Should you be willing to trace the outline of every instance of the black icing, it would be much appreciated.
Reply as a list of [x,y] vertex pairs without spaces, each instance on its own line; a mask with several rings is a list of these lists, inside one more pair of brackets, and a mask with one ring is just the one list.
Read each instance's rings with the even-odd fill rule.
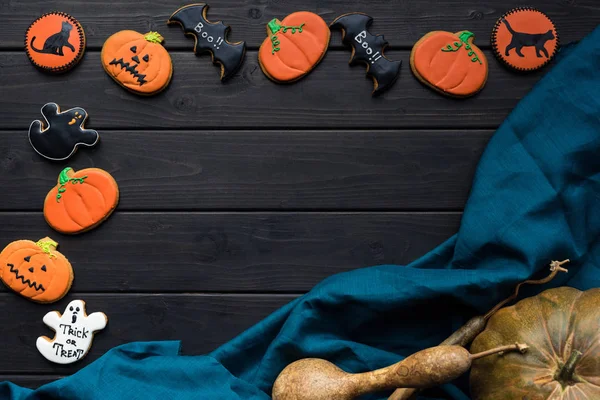
[[96,144],[99,138],[98,132],[94,130],[85,129],[81,126],[85,121],[87,117],[87,112],[82,108],[77,107],[63,112],[59,112],[59,106],[54,103],[48,103],[42,107],[41,112],[45,120],[45,124],[38,120],[33,121],[29,129],[29,139],[31,144],[35,151],[44,157],[53,160],[64,160],[68,158],[75,152],[78,145],[92,146]]
[[172,15],[168,21],[169,24],[177,23],[181,25],[186,35],[193,35],[196,39],[196,44],[194,50],[197,55],[209,52],[213,54],[213,63],[218,63],[222,66],[221,80],[225,80],[231,77],[239,68],[243,63],[245,51],[245,42],[241,42],[234,44],[229,42],[227,38],[230,28],[221,22],[213,23],[209,22],[206,18],[206,14],[208,9],[208,5],[200,3],[186,6],[178,10]]
[[140,62],[138,55],[132,57],[132,60],[137,63],[132,65],[128,62],[124,62],[123,57],[118,60],[115,57],[108,65],[116,65],[121,67],[121,70],[124,70],[130,74],[135,78],[136,78],[140,86],[148,82],[145,80],[146,74],[140,74],[137,68]]
[[333,29],[342,29],[343,33],[343,41],[346,45],[350,45],[355,50],[349,63],[353,64],[359,61],[367,64],[367,75],[373,78],[376,82],[375,88],[373,94],[375,95],[380,93],[392,85],[397,79],[399,75],[401,65],[401,61],[392,61],[386,58],[383,53],[388,44],[383,35],[374,36],[367,30],[373,21],[372,17],[362,13],[351,13],[340,16],[329,26]]
[[6,263],[9,268],[11,273],[14,273],[16,279],[21,281],[23,284],[27,285],[31,288],[33,288],[37,291],[43,291],[45,290],[42,284],[37,284],[37,282],[33,282],[29,279],[25,279],[24,275],[19,275],[19,270],[13,265],[15,264]]

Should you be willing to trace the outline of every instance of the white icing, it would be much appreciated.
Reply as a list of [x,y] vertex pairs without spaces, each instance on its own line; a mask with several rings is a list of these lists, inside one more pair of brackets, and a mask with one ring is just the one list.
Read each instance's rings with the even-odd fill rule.
[[85,310],[85,303],[81,300],[74,300],[67,306],[63,315],[56,311],[49,312],[44,316],[43,321],[47,326],[56,332],[54,339],[43,336],[38,338],[36,344],[38,350],[45,358],[52,362],[59,364],[69,364],[78,361],[86,355],[91,347],[94,332],[104,329],[107,322],[107,316],[101,312],[97,312],[90,315],[86,315]]
[[363,49],[365,49],[367,55],[370,55],[369,60],[370,63],[373,64],[379,60],[383,56],[378,51],[374,54],[373,55],[373,50],[370,46],[368,42],[362,39],[366,39],[367,35],[367,34],[366,30],[362,30],[359,34],[355,36],[354,40],[359,44],[361,45]]

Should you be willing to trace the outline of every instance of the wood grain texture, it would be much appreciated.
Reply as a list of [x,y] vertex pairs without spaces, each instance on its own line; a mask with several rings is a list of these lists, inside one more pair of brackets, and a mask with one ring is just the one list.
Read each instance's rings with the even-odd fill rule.
[[410,72],[408,51],[389,52],[391,58],[403,60],[401,76],[394,86],[377,98],[372,98],[373,81],[365,76],[365,66],[349,66],[350,51],[331,51],[311,74],[292,85],[275,84],[265,76],[258,65],[256,52],[249,51],[246,62],[236,76],[224,83],[219,82],[217,69],[207,60],[202,60],[188,52],[173,53],[174,75],[170,86],[161,94],[148,98],[130,93],[119,86],[102,70],[98,52],[88,52],[80,65],[68,74],[50,77],[36,70],[29,62],[24,52],[0,52],[0,83],[3,95],[0,99],[0,129],[27,129],[33,120],[39,118],[41,105],[53,100],[64,108],[79,106],[85,108],[90,116],[88,127],[98,129],[186,129],[267,128],[281,130],[288,128],[349,128],[353,129],[444,128],[496,128],[514,107],[549,68],[525,75],[512,73],[498,63],[489,50],[485,52],[490,64],[489,80],[479,95],[466,99],[453,99],[440,95],[417,81]]
[[4,342],[0,348],[0,370],[5,374],[40,373],[60,375],[70,375],[116,346],[133,341],[182,340],[182,355],[200,355],[211,351],[224,342],[233,338],[277,309],[297,297],[293,295],[157,295],[136,295],[132,294],[108,295],[88,294],[81,298],[86,304],[88,313],[102,310],[109,318],[108,326],[96,335],[90,353],[80,362],[66,366],[51,363],[43,358],[35,346],[36,338],[43,335],[53,337],[53,332],[41,320],[48,311],[58,310],[62,312],[69,301],[79,298],[70,294],[58,303],[50,305],[35,304],[10,293],[0,293],[0,305],[2,309],[13,310],[0,316]]
[[[461,213],[131,213],[117,212],[99,228],[80,236],[65,236],[53,231],[45,222],[41,213],[0,213],[0,249],[11,241],[24,238],[35,240],[48,235],[60,243],[59,249],[73,264],[75,279],[72,293],[93,292],[306,292],[320,281],[333,274],[376,264],[406,264],[440,244],[458,230]],[[9,293],[8,289],[0,284],[0,292]]]
[[35,153],[29,143],[25,131],[0,131],[0,186],[8,193],[19,193],[14,196],[4,196],[0,210],[41,210],[45,196],[56,183],[59,172],[67,165],[77,169],[99,167],[111,173],[119,184],[121,196],[118,210],[204,210],[325,209],[460,210],[464,206],[475,167],[492,131],[386,131],[126,131],[101,132],[100,144],[92,149],[82,149],[71,159],[63,163],[50,163]]
[[0,375],[0,382],[8,381],[14,384],[28,388],[35,389],[45,384],[50,383],[63,377],[62,375]]
[[[307,0],[300,2],[273,0],[222,0],[218,2],[208,2],[211,6],[208,17],[212,21],[222,20],[232,27],[231,41],[245,40],[251,48],[256,49],[266,37],[266,25],[273,17],[282,19],[291,12],[303,10],[319,13],[328,24],[341,14],[358,11],[367,13],[375,18],[372,33],[383,33],[394,47],[410,47],[424,34],[433,30],[459,31],[467,29],[475,33],[482,45],[488,45],[491,30],[496,20],[505,12],[514,7],[523,6],[523,2],[508,0],[429,0],[425,1],[379,0],[354,0],[350,2],[342,0]],[[169,27],[165,24],[169,16],[180,7],[194,1],[183,2],[179,0],[122,0],[117,3],[111,3],[83,0],[45,1],[22,1],[0,0],[0,21],[11,20],[10,24],[0,24],[1,47],[22,47],[24,32],[32,21],[43,13],[58,10],[69,13],[78,19],[84,26],[89,47],[99,49],[108,36],[121,29],[133,29],[143,33],[156,30],[165,36],[167,49],[192,49],[193,41],[184,37],[177,26]],[[536,7],[545,12],[558,23],[558,29],[563,43],[579,39],[592,30],[599,23],[600,7],[596,0],[527,0],[526,5]],[[334,38],[333,45],[340,45],[339,34]]]

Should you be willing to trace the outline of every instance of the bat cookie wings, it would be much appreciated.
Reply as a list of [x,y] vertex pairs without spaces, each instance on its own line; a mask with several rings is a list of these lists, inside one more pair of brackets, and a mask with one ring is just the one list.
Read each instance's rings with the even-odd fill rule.
[[348,45],[351,45],[353,50],[350,65],[360,61],[367,65],[367,75],[373,79],[374,83],[373,95],[377,95],[394,84],[400,74],[401,61],[392,61],[386,58],[383,53],[388,44],[383,35],[374,36],[368,30],[374,18],[362,13],[351,13],[340,16],[333,21],[330,26],[332,29],[341,28],[343,37],[343,42]]
[[227,38],[231,27],[225,25],[220,21],[215,23],[209,22],[206,17],[209,6],[207,4],[199,3],[185,6],[176,11],[168,20],[168,24],[177,24],[181,25],[184,31],[185,35],[189,35],[195,38],[194,52],[198,55],[208,52],[211,52],[213,63],[220,63],[221,71],[220,77],[222,81],[227,79],[234,75],[243,62],[246,48],[245,42],[230,43]]
[[88,146],[93,146],[99,141],[99,135],[97,131],[83,128],[89,114],[82,108],[78,107],[62,112],[56,103],[47,103],[42,107],[41,112],[44,118],[44,122],[36,120],[31,123],[28,134],[30,143],[36,152],[45,158],[56,161],[65,160],[75,153],[79,145]]

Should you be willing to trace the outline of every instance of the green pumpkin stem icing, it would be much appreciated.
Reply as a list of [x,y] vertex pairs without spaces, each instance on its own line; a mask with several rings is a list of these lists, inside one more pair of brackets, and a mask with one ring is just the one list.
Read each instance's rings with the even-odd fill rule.
[[273,55],[280,50],[279,46],[280,42],[276,34],[280,31],[284,33],[291,29],[291,33],[295,34],[297,30],[301,34],[303,31],[304,23],[298,26],[289,26],[281,25],[277,19],[272,19],[267,25],[272,34],[270,37],[272,44],[272,53]]
[[149,32],[144,35],[144,39],[149,42],[157,44],[161,44],[164,40],[164,38],[157,32]]
[[84,176],[80,178],[70,178],[68,174],[69,171],[72,171],[72,168],[68,167],[63,169],[59,175],[59,184],[60,184],[56,198],[57,202],[60,202],[62,195],[67,189],[66,185],[70,182],[72,184],[83,184],[87,176]]
[[55,250],[58,245],[58,243],[47,237],[47,238],[42,239],[38,240],[35,244],[45,253],[51,258],[56,258],[56,255],[52,253],[52,250]]
[[452,44],[448,44],[446,47],[441,49],[441,51],[446,52],[455,52],[459,50],[464,44],[469,57],[471,57],[471,62],[479,62],[480,66],[482,63],[472,48],[471,44],[468,41],[474,37],[474,35],[472,32],[466,31],[461,31],[458,36],[461,42],[456,41]]

